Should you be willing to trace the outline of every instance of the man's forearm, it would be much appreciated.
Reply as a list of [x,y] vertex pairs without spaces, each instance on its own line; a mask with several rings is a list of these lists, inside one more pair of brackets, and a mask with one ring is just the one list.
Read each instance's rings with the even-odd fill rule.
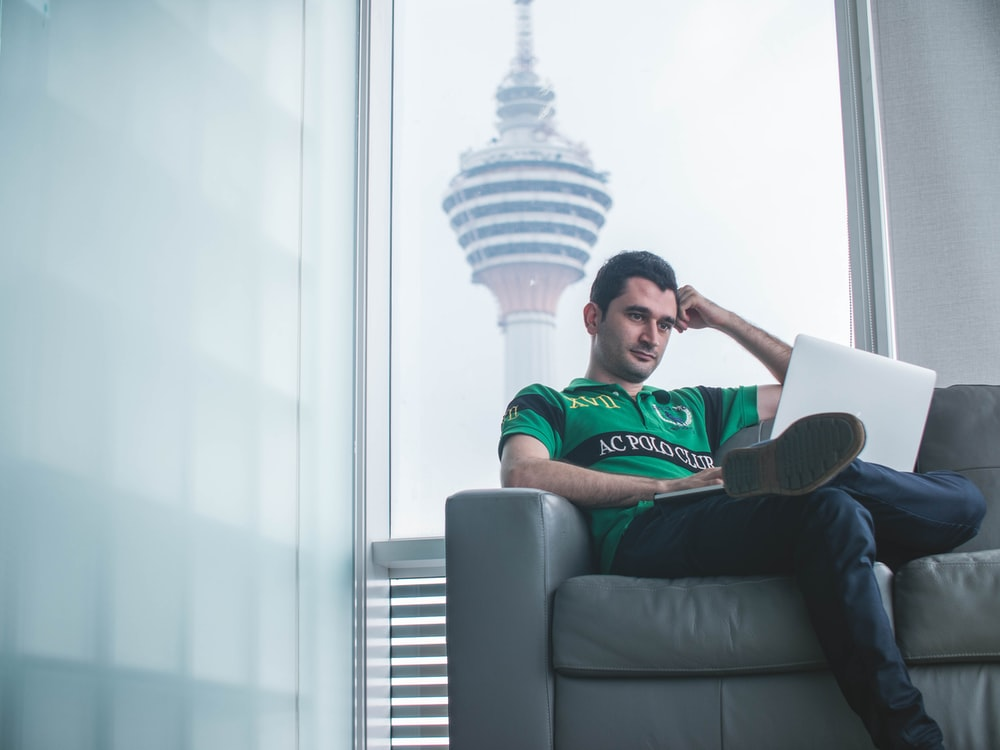
[[560,461],[541,459],[533,459],[516,462],[502,468],[501,478],[503,487],[531,487],[561,495],[584,507],[630,507],[642,500],[648,500],[661,491],[664,480],[638,476],[608,473],[580,467]]
[[678,317],[674,327],[682,333],[691,327],[697,329],[710,327],[727,334],[763,364],[780,383],[784,382],[792,349],[786,344],[770,334],[745,320],[735,313],[722,307],[707,299],[689,285],[680,288],[677,293],[678,299]]
[[717,468],[707,469],[683,478],[670,479],[604,472],[577,466],[556,460],[537,458],[502,462],[501,479],[503,487],[528,487],[545,490],[567,498],[579,506],[591,508],[610,507],[631,507],[643,500],[651,500],[657,494],[666,492],[710,485],[721,485],[721,470]]
[[763,364],[779,383],[783,383],[786,375],[791,353],[791,347],[762,329],[750,323],[738,315],[730,312],[726,322],[717,328],[732,338]]

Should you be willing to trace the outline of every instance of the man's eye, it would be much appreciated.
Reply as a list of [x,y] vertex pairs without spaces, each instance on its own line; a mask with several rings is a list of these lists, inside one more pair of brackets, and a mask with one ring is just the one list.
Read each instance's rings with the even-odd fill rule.
[[661,322],[658,327],[661,332],[667,332],[672,329],[672,324],[665,322]]

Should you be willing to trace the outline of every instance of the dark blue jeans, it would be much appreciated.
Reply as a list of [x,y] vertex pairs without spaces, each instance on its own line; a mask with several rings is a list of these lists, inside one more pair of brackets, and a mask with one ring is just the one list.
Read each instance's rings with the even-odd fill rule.
[[611,570],[615,574],[669,578],[730,575],[788,574],[794,577],[803,596],[820,643],[849,706],[860,716],[878,748],[941,748],[941,730],[925,711],[921,695],[911,683],[883,606],[873,567],[876,558],[896,567],[916,557],[945,552],[976,535],[985,512],[985,499],[972,482],[953,472],[902,473],[856,460],[829,485],[802,497],[767,496],[736,500],[722,493],[686,503],[663,502],[634,520],[623,537]]

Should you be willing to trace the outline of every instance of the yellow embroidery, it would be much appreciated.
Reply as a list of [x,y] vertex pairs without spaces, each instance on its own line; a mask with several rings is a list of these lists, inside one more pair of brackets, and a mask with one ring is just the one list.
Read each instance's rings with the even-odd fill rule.
[[621,408],[612,397],[605,395],[600,395],[595,397],[579,396],[571,396],[570,409],[583,408],[594,406],[602,406],[606,408],[613,409]]

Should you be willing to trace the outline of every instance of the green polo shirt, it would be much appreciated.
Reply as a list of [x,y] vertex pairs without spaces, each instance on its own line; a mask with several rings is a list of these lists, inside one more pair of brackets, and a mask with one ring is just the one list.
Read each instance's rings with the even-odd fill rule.
[[[620,385],[576,379],[563,392],[537,384],[522,389],[511,402],[502,421],[500,447],[511,434],[527,434],[541,441],[552,458],[599,471],[663,478],[682,478],[714,465],[712,453],[738,430],[757,423],[756,387],[722,388],[694,387],[668,391],[645,386],[634,401]],[[628,508],[588,509],[591,531],[603,572],[609,571],[622,534],[634,517],[653,506],[651,498]]]

